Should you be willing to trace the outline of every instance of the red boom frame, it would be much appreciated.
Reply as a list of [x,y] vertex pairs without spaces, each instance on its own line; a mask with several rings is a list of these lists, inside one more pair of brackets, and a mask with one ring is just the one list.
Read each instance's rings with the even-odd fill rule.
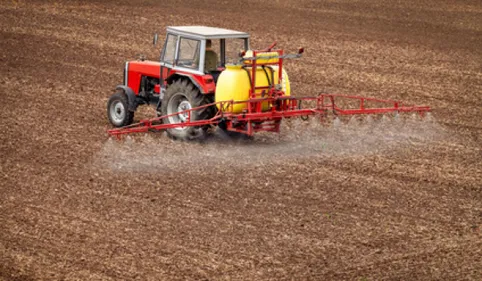
[[[226,122],[228,130],[251,135],[256,132],[263,131],[279,132],[280,122],[283,118],[287,118],[304,116],[319,115],[322,119],[327,116],[330,112],[336,115],[384,114],[388,113],[411,112],[417,112],[422,115],[431,109],[426,106],[405,106],[397,101],[385,100],[355,96],[351,96],[332,94],[321,94],[316,97],[307,97],[301,98],[287,97],[252,99],[244,101],[225,101],[208,104],[180,112],[151,119],[142,120],[138,123],[124,127],[109,130],[108,133],[113,136],[119,136],[125,134],[141,132],[146,132],[152,130],[161,130],[173,128],[180,128],[193,126],[216,125],[222,121]],[[219,110],[213,118],[205,120],[191,121],[191,114],[196,111],[206,107],[219,105],[221,109],[226,109],[236,104],[245,103],[248,108],[259,108],[262,102],[268,102],[272,105],[271,110],[263,112],[261,111],[254,111],[236,114]],[[359,107],[344,109],[338,107],[335,102],[337,98],[355,100],[359,101]],[[172,124],[163,124],[162,120],[178,114],[187,114],[188,114],[187,122]],[[391,105],[388,107],[381,107],[371,108],[364,107],[368,102],[373,102],[387,104]],[[301,108],[300,104],[304,101],[312,101],[316,102],[316,107],[312,108]]]

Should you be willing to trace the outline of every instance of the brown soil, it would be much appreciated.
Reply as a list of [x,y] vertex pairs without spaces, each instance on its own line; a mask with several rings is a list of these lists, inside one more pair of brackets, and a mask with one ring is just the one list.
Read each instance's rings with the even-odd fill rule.
[[[248,280],[280,279],[347,280],[480,280],[482,273],[482,20],[481,1],[392,1],[370,0],[312,1],[308,0],[244,1],[16,1],[0,3],[0,130],[0,280],[104,280],[225,279]],[[341,129],[320,126],[312,123],[286,123],[283,135],[259,135],[253,141],[235,143],[216,138],[206,143],[173,142],[161,134],[138,136],[122,142],[108,141],[105,104],[114,86],[121,81],[123,62],[142,52],[154,60],[160,51],[150,45],[153,32],[164,33],[165,26],[196,24],[226,27],[251,32],[253,48],[262,48],[276,40],[281,47],[292,51],[299,46],[306,46],[306,56],[287,64],[294,94],[302,97],[324,91],[398,99],[431,106],[436,123],[404,120],[399,124],[354,126],[343,123]]]

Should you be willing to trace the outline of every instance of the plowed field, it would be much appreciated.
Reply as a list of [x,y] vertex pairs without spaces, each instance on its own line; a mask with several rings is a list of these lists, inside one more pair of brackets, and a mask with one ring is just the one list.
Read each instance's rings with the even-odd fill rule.
[[[39,1],[8,0],[0,2],[0,280],[286,280],[482,280],[482,5],[479,0],[403,1],[362,0],[194,1]],[[252,48],[264,48],[274,41],[289,52],[303,45],[307,50],[303,58],[287,62],[293,95],[308,96],[323,91],[396,99],[433,108],[432,120],[377,120],[372,124],[343,121],[340,127],[322,126],[312,122],[286,122],[282,135],[258,135],[252,141],[232,142],[216,136],[204,143],[173,142],[163,134],[140,135],[120,142],[109,139],[105,105],[115,86],[122,81],[123,62],[141,53],[156,61],[160,49],[151,45],[152,33],[159,32],[162,39],[168,25],[210,25],[250,32]],[[147,108],[135,119],[154,113]]]

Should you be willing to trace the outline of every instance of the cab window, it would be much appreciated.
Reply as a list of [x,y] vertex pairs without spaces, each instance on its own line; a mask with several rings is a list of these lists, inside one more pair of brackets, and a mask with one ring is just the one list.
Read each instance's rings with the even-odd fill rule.
[[169,34],[167,37],[166,43],[165,44],[164,55],[162,61],[172,65],[174,64],[176,48],[177,40],[177,36],[175,35]]
[[177,62],[177,65],[180,66],[193,69],[199,69],[199,58],[200,42],[201,41],[187,38],[181,38],[180,44],[179,55]]
[[232,64],[234,64],[239,63],[239,55],[240,51],[246,50],[246,48],[247,44],[246,39],[239,39],[235,38],[237,39],[226,39],[225,42],[225,63]]

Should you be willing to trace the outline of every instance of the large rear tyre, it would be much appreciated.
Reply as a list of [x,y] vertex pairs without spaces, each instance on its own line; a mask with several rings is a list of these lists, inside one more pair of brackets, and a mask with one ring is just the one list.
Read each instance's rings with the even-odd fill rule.
[[[174,81],[167,89],[162,101],[161,109],[162,115],[169,115],[184,111],[193,108],[212,103],[212,97],[200,93],[199,89],[192,84],[187,79]],[[189,140],[202,139],[206,136],[206,132],[209,126],[201,126],[197,127],[183,127],[167,129],[167,135],[174,139]],[[191,112],[190,121],[206,120],[212,118],[215,114],[215,107],[212,106]],[[168,124],[177,124],[189,121],[189,115],[185,112],[163,119],[163,123]]]
[[134,112],[129,111],[128,101],[127,97],[123,91],[118,91],[112,95],[109,99],[107,105],[107,112],[108,118],[111,124],[116,127],[121,127],[126,126],[132,124],[134,116]]

